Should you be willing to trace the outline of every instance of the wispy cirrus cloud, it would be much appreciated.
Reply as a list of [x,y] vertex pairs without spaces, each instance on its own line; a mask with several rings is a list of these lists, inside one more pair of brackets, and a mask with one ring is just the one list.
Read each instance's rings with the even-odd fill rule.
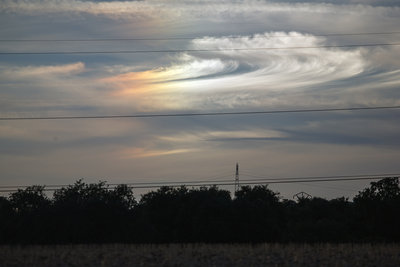
[[179,154],[193,152],[196,150],[192,149],[175,149],[155,150],[137,147],[134,148],[132,148],[124,149],[118,153],[119,156],[126,159],[135,158],[142,158],[155,157],[166,156],[175,154]]
[[[143,19],[149,16],[145,14],[152,14],[157,9],[157,5],[153,4],[151,5],[144,1],[108,1],[100,2],[92,1],[62,0],[58,1],[50,0],[31,1],[5,0],[0,7],[0,11],[12,13],[33,14],[60,13],[86,13],[96,15],[103,15],[117,18],[118,17],[125,15],[135,16],[136,15]],[[147,9],[146,13],[144,9]]]
[[85,64],[82,62],[76,62],[76,63],[57,65],[50,65],[28,66],[0,66],[0,76],[3,79],[17,79],[19,80],[25,78],[30,78],[34,77],[38,79],[45,78],[52,76],[66,76],[81,73],[85,71]]
[[[27,14],[75,13],[76,14],[83,13],[104,16],[117,19],[122,18],[128,18],[138,20],[152,19],[164,16],[163,20],[167,19],[192,18],[197,19],[207,17],[217,20],[229,20],[233,18],[243,18],[245,14],[253,13],[258,17],[268,14],[292,12],[300,13],[327,14],[334,12],[343,14],[376,13],[377,10],[372,11],[368,6],[377,2],[370,0],[332,1],[329,4],[324,1],[259,1],[255,0],[233,1],[227,0],[215,2],[213,1],[181,1],[177,0],[167,1],[158,0],[138,1],[104,1],[52,0],[34,0],[30,1],[8,0],[4,0],[0,8],[0,12]],[[379,12],[387,12],[394,6],[399,5],[398,1],[392,0],[388,0],[381,4],[391,7],[380,7]],[[346,9],[341,8],[342,5],[348,5]]]
[[102,97],[96,93],[96,89],[99,85],[93,84],[87,74],[88,70],[83,62],[75,62],[66,64],[34,65],[23,66],[19,65],[0,65],[0,84],[2,87],[0,91],[1,102],[0,113],[5,114],[14,113],[32,116],[39,114],[56,114],[54,112],[78,112],[87,111],[101,103]]
[[[368,70],[369,66],[362,49],[322,48],[326,44],[324,38],[298,33],[272,32],[249,36],[219,37],[206,37],[193,40],[188,49],[200,51],[179,54],[171,65],[152,70],[125,73],[106,78],[105,81],[115,88],[114,95],[125,97],[149,110],[153,105],[160,109],[195,108],[199,109],[206,108],[258,107],[266,105],[275,104],[279,97],[324,87],[338,81],[354,78]],[[280,49],[285,47],[289,49]],[[307,47],[302,49],[298,47]]]
[[[374,49],[354,48],[334,48],[324,47],[327,43],[326,38],[295,32],[268,32],[266,33],[243,36],[207,37],[193,39],[187,46],[188,51],[173,55],[171,64],[141,71],[129,71],[135,67],[127,65],[93,66],[87,68],[83,62],[54,65],[22,66],[0,66],[0,75],[4,86],[2,91],[4,106],[19,105],[16,101],[7,101],[18,95],[24,94],[25,99],[35,99],[35,105],[49,106],[52,102],[55,106],[76,104],[94,108],[100,107],[107,112],[119,113],[140,111],[197,110],[258,109],[266,107],[273,108],[321,106],[378,105],[393,105],[397,102],[387,92],[400,84],[398,79],[399,73],[382,55],[388,52],[381,48]],[[39,102],[35,97],[40,90],[43,101]],[[13,83],[19,83],[18,90],[13,87]],[[381,88],[379,92],[374,89]]]

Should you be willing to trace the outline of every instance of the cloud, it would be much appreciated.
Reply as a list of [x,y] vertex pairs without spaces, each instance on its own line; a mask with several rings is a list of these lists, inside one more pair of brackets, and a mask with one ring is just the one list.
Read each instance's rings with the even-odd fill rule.
[[137,20],[143,20],[156,17],[156,13],[161,11],[165,4],[157,1],[150,3],[146,1],[88,1],[66,0],[60,0],[56,1],[52,0],[35,0],[27,2],[26,1],[10,0],[4,0],[0,8],[0,12],[35,15],[33,14],[87,14],[103,16],[115,19],[123,18],[124,17]]
[[3,79],[17,79],[19,80],[25,78],[30,78],[34,77],[38,79],[45,79],[51,76],[67,76],[76,74],[81,73],[85,71],[85,64],[82,62],[76,62],[76,63],[60,65],[35,66],[0,66],[0,76]]
[[[359,49],[351,51],[338,49],[314,48],[299,49],[298,47],[317,47],[326,45],[325,40],[314,36],[295,32],[286,33],[284,32],[270,32],[272,33],[257,34],[253,36],[245,36],[233,39],[227,38],[207,38],[197,39],[193,41],[193,47],[199,49],[200,47],[204,49],[227,49],[227,51],[201,56],[214,56],[234,60],[244,67],[249,67],[249,71],[237,75],[243,82],[243,84],[237,84],[233,79],[230,83],[231,77],[227,77],[224,81],[227,87],[235,86],[240,87],[245,86],[248,88],[256,85],[259,89],[259,84],[263,84],[262,90],[275,90],[278,88],[301,87],[349,77],[359,74],[366,67]],[[229,51],[230,48],[249,49],[240,51]],[[296,47],[294,50],[289,48]],[[280,49],[287,47],[288,49]]]
[[175,82],[181,80],[202,78],[228,72],[237,68],[235,62],[223,62],[218,59],[201,60],[188,56],[184,56],[180,58],[187,62],[181,65],[176,65],[138,72],[130,72],[103,79],[101,81],[111,84],[116,85],[121,89],[114,93],[118,95],[143,94],[149,93],[161,90],[158,85],[161,87],[167,83]]
[[0,94],[2,97],[0,100],[1,105],[0,112],[3,114],[13,112],[33,116],[38,112],[42,115],[46,115],[52,111],[59,113],[70,111],[80,112],[84,111],[89,112],[95,105],[98,96],[95,89],[96,85],[93,84],[88,77],[85,77],[87,70],[83,62],[76,62],[74,63],[53,65],[30,65],[26,66],[6,65],[0,66],[0,76],[2,88]]
[[[208,49],[214,51],[204,52],[189,52],[176,54],[169,65],[141,71],[130,71],[136,68],[128,65],[92,66],[88,69],[82,61],[68,64],[29,66],[0,66],[3,88],[2,111],[13,110],[29,112],[33,116],[36,110],[47,111],[51,114],[69,115],[108,114],[134,114],[140,112],[182,112],[193,109],[197,112],[227,110],[265,110],[304,107],[330,107],[396,105],[400,101],[394,96],[397,91],[399,71],[386,66],[386,59],[379,61],[383,49],[341,48],[321,48],[303,49],[251,50],[264,47],[322,46],[326,44],[326,38],[295,32],[268,32],[244,36],[205,37],[192,40],[188,45],[188,49]],[[299,128],[300,121],[294,124],[294,128],[273,126],[260,130],[257,120],[238,121],[244,129],[240,131],[232,129],[228,123],[211,124],[208,119],[207,126],[202,127],[186,121],[187,129],[183,129],[182,123],[174,124],[174,129],[167,133],[159,130],[163,127],[171,128],[172,124],[160,125],[149,122],[144,124],[160,134],[149,136],[150,129],[138,134],[135,128],[136,138],[129,139],[129,132],[111,133],[100,127],[95,128],[116,138],[108,139],[95,135],[98,140],[119,146],[119,142],[132,141],[132,146],[138,149],[133,155],[165,155],[195,150],[207,140],[221,143],[235,141],[312,142],[352,142],[342,133],[330,133],[331,138],[321,129],[314,131]],[[51,134],[62,140],[74,143],[86,139],[78,135],[74,141],[66,136],[77,136],[63,127],[59,134]],[[353,129],[363,142],[373,141],[370,136],[362,139],[363,134]],[[140,139],[145,140],[141,146],[134,143]],[[250,49],[232,52],[231,48]],[[10,84],[19,83],[17,90]],[[17,129],[9,128],[5,129],[10,133]],[[40,92],[40,100],[34,97]]]
[[217,141],[247,139],[251,139],[282,138],[286,136],[283,132],[278,131],[269,129],[251,128],[246,130],[228,130],[214,131],[205,129],[197,133],[193,132],[185,132],[177,135],[161,136],[157,137],[161,140],[178,144],[182,144],[196,142],[213,141]]
[[374,0],[269,0],[269,2],[286,3],[327,3],[339,5],[360,4],[364,5],[383,6],[398,6],[400,5],[400,1],[398,0],[382,0],[378,1]]
[[[376,1],[368,0],[336,1],[330,1],[331,4],[327,4],[326,1],[293,1],[261,1],[254,0],[234,1],[227,0],[216,3],[212,1],[197,1],[183,2],[178,0],[164,1],[103,1],[51,0],[33,0],[28,2],[15,0],[4,0],[0,8],[0,12],[28,14],[75,13],[77,14],[82,13],[104,16],[117,19],[122,18],[128,18],[138,20],[154,19],[159,18],[173,20],[181,18],[202,18],[207,17],[216,20],[229,20],[233,18],[244,18],[246,14],[253,13],[259,18],[267,14],[293,12],[323,14],[334,12],[342,14],[346,14],[372,11],[367,6],[363,6],[358,4],[376,4]],[[388,0],[382,5],[393,6],[398,5],[398,1]],[[340,6],[346,4],[350,5],[344,9]],[[338,8],[334,4],[339,4]]]
[[[351,79],[360,75],[370,67],[362,49],[318,48],[312,48],[326,45],[326,40],[320,37],[294,32],[271,32],[249,36],[207,37],[194,39],[189,46],[189,50],[203,50],[198,52],[189,52],[178,55],[173,63],[169,66],[138,72],[129,72],[102,79],[115,89],[113,96],[128,99],[145,110],[160,109],[195,109],[199,110],[206,109],[256,108],[264,106],[298,106],[298,104],[279,100],[290,98],[290,94],[295,94],[300,92],[305,95],[315,89],[322,88],[339,81]],[[294,47],[308,47],[304,49],[290,49]],[[307,100],[306,105],[314,104]],[[289,49],[272,49],[288,47]]]
[[192,149],[180,149],[160,150],[150,150],[143,148],[128,148],[130,149],[125,149],[119,152],[121,157],[126,159],[133,158],[138,158],[157,157],[183,153],[194,152],[194,150]]
[[[169,40],[73,42],[46,42],[0,43],[0,51],[66,51],[211,49],[245,48],[249,50],[172,53],[1,56],[0,73],[0,116],[103,115],[224,111],[236,111],[362,106],[400,105],[399,47],[336,48],[270,50],[252,50],[259,47],[314,46],[398,42],[399,35],[318,36],[333,33],[398,32],[400,10],[395,1],[343,0],[305,1],[204,1],[156,0],[140,1],[2,0],[0,6],[1,39],[165,38]],[[216,116],[107,120],[3,121],[0,126],[0,162],[4,184],[71,183],[82,177],[94,182],[105,177],[114,182],[134,182],[146,176],[161,180],[208,178],[223,170],[234,175],[235,162],[255,173],[273,177],[398,172],[398,110],[346,112],[241,116]],[[278,191],[292,192],[285,187]],[[292,195],[299,190],[295,184]]]

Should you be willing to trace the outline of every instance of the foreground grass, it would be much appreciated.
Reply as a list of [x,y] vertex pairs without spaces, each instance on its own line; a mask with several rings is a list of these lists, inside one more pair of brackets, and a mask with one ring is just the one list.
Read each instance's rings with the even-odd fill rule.
[[400,244],[266,244],[259,244],[255,245],[245,244],[176,244],[154,245],[136,245],[113,244],[109,245],[68,245],[46,246],[0,246],[0,266],[400,266]]

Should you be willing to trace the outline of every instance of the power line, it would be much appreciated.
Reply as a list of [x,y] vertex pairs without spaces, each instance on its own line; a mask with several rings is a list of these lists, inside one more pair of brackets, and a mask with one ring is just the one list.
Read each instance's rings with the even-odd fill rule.
[[258,176],[246,174],[246,171],[244,171],[244,176],[254,177],[255,178],[260,178],[258,179],[251,179],[251,181],[255,181],[260,180],[262,181],[267,180],[294,180],[301,179],[299,180],[310,179],[320,179],[333,178],[331,179],[340,178],[352,178],[371,177],[378,177],[387,176],[385,177],[392,176],[400,176],[400,173],[392,173],[374,174],[370,174],[346,175],[329,176],[325,176],[299,177],[290,177],[272,178],[265,176]]
[[239,115],[246,115],[269,114],[299,113],[333,112],[346,111],[380,110],[399,109],[400,106],[379,106],[375,107],[359,107],[337,108],[306,109],[282,110],[256,111],[247,111],[225,112],[190,113],[149,114],[121,115],[104,115],[82,116],[58,116],[24,117],[0,117],[0,121],[30,120],[65,120],[88,119],[113,119],[136,118],[152,118],[175,117],[182,117],[205,116],[216,116]]
[[[241,180],[241,185],[248,185],[271,184],[302,183],[325,182],[346,181],[369,180],[383,179],[390,177],[399,177],[400,174],[396,173],[397,174],[375,174],[362,177],[362,175],[342,176],[326,176],[304,177],[279,178],[263,179],[247,179]],[[190,186],[194,187],[211,186],[222,186],[235,185],[235,181],[231,180],[207,181],[197,181],[157,182],[117,183],[107,184],[109,189],[115,189],[119,185],[127,185],[128,187],[133,189],[138,188],[148,189],[149,188],[158,188],[164,186],[173,187]],[[18,188],[26,188],[30,186],[0,186],[0,192],[14,192],[18,190]],[[66,185],[48,185],[43,189],[46,191],[55,191],[68,186]]]
[[[175,37],[153,38],[93,38],[71,39],[0,39],[0,42],[97,42],[120,41],[157,41],[180,40],[190,40],[197,39],[205,37],[199,37],[194,36],[190,37]],[[395,35],[400,34],[400,32],[366,32],[362,33],[340,33],[318,34],[312,34],[312,36],[318,37],[341,36],[353,36],[376,35]],[[209,38],[217,38],[238,39],[245,38],[249,36],[205,36]],[[283,38],[281,37],[293,38],[304,37],[302,36],[278,35],[274,35],[272,36],[268,36],[268,38]],[[253,39],[257,38],[265,38],[265,36],[251,36],[249,37]]]
[[105,51],[56,51],[34,52],[0,52],[0,55],[63,55],[86,54],[127,54],[150,53],[166,53],[199,52],[225,52],[229,51],[233,52],[238,51],[251,51],[282,50],[305,49],[333,48],[341,48],[364,47],[391,46],[399,46],[400,43],[376,43],[374,44],[359,44],[337,45],[315,46],[304,46],[282,47],[270,47],[248,48],[233,48],[211,49],[176,49],[154,50],[127,50]]
[[[389,177],[365,177],[363,178],[341,178],[323,179],[319,179],[291,180],[279,181],[251,182],[244,180],[240,184],[242,185],[240,186],[251,185],[279,184],[302,183],[325,182],[345,181],[368,180],[373,180],[387,178]],[[220,186],[230,186],[235,185],[235,182],[227,182],[221,183],[213,183],[191,184],[186,183],[180,184],[176,184],[164,185],[160,184],[138,185],[128,185],[128,188],[135,189],[144,189],[159,188],[163,186],[173,187],[175,188],[190,185],[188,186],[195,187]],[[15,192],[19,189],[6,189],[4,190],[0,190],[0,193]],[[61,188],[44,188],[43,191],[55,191]],[[116,189],[115,185],[107,188],[108,189]]]
[[[205,180],[181,181],[171,181],[159,182],[161,181],[155,182],[140,182],[120,183],[110,183],[106,184],[109,186],[128,185],[173,185],[192,184],[208,183],[221,182],[228,182],[232,180],[213,180],[207,179]],[[4,186],[0,186],[0,189],[5,188],[24,188],[31,187],[28,185],[6,185]],[[50,185],[45,185],[45,187],[50,188],[59,188],[71,186],[66,184],[61,184],[55,185],[57,184],[54,184]],[[227,175],[222,177],[227,177]],[[220,177],[215,177],[218,178]]]
[[[249,185],[270,184],[278,184],[299,183],[303,183],[322,182],[343,181],[369,180],[373,180],[387,178],[389,177],[364,177],[362,178],[343,178],[321,179],[316,179],[294,180],[274,181],[270,181],[260,182],[262,181],[254,182],[250,182],[246,180],[242,180],[240,184],[243,185]],[[235,182],[229,182],[225,183],[214,183],[202,184],[190,185],[193,186],[208,186],[221,185],[219,186],[235,185]],[[161,187],[156,185],[146,186],[138,186],[132,185],[134,186],[130,186],[130,188],[156,188]],[[179,187],[186,184],[180,184],[182,185],[170,186],[173,187]]]

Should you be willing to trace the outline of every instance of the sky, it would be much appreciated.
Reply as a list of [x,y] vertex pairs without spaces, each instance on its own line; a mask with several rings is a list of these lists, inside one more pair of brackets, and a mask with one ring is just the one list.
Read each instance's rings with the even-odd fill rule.
[[[33,0],[29,1],[3,0],[0,5],[0,117],[94,116],[231,112],[390,106],[400,106],[400,0],[258,1],[253,0],[191,1],[163,0],[124,1]],[[124,183],[234,179],[236,162],[240,167],[240,179],[330,176],[400,173],[400,109],[379,110],[216,116],[59,120],[14,120],[0,121],[0,185],[71,184],[83,177],[85,182]],[[313,183],[269,184],[270,188],[288,198],[301,191],[323,198],[352,197],[368,185],[369,180]],[[48,52],[88,52],[92,53],[62,54]],[[137,53],[119,53],[122,51],[153,51]],[[135,190],[137,196],[145,191]],[[393,44],[374,46],[370,44]]]

